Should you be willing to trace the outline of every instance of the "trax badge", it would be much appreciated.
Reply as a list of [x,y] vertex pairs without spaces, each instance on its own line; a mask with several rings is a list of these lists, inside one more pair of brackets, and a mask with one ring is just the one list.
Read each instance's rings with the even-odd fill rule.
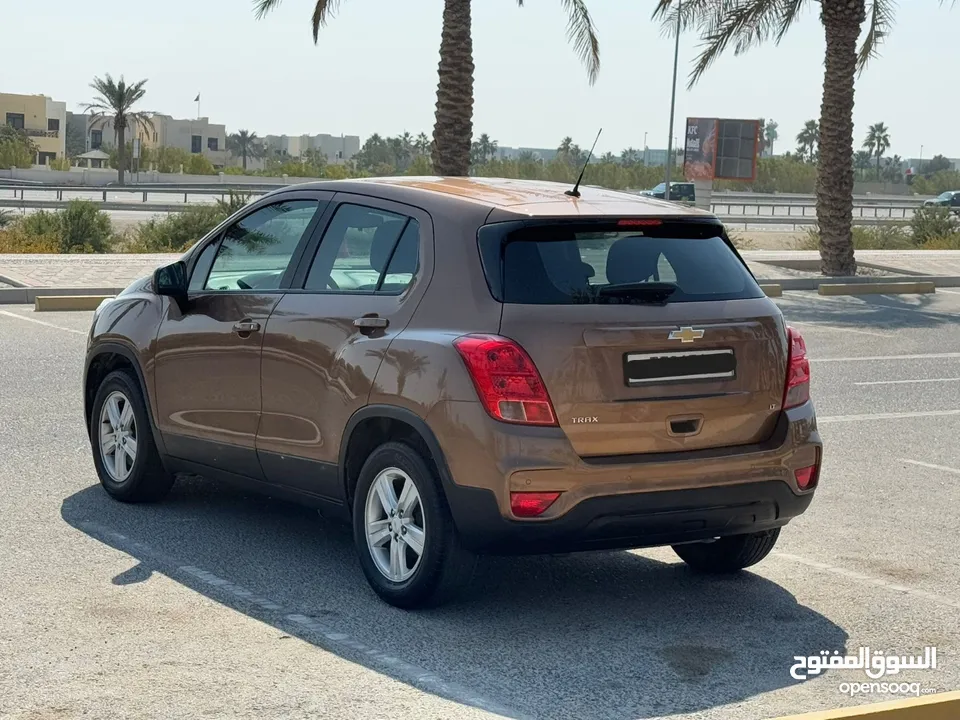
[[598,416],[584,416],[582,417],[572,417],[572,423],[576,424],[589,423],[598,423]]
[[675,330],[670,332],[668,339],[673,340],[679,340],[683,343],[690,343],[704,336],[704,330],[700,329],[695,329],[691,327],[682,327],[678,330]]

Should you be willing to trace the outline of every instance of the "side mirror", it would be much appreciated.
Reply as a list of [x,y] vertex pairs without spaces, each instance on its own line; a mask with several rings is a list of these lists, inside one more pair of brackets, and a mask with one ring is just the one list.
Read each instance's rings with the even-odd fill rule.
[[154,274],[154,284],[155,292],[159,295],[171,297],[178,305],[182,313],[186,311],[188,302],[188,282],[186,266],[183,261],[178,261],[172,264],[158,268]]

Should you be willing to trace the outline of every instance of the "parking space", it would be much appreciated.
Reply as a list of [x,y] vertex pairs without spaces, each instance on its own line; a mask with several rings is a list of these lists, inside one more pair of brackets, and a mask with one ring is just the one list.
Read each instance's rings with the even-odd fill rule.
[[380,603],[364,583],[347,530],[306,510],[194,478],[181,480],[166,503],[130,507],[110,501],[97,483],[83,429],[79,383],[90,313],[33,313],[31,307],[0,307],[0,545],[5,552],[0,580],[0,715],[19,718],[128,717],[364,717],[697,718],[703,720],[759,720],[783,714],[891,699],[890,695],[845,696],[840,684],[868,681],[862,671],[834,670],[800,683],[789,676],[794,657],[828,651],[856,655],[860,646],[910,656],[936,645],[938,669],[904,671],[895,679],[942,691],[960,689],[960,563],[955,546],[960,524],[960,295],[821,298],[811,293],[787,293],[777,302],[807,340],[825,455],[820,488],[810,511],[787,526],[773,555],[735,579],[696,577],[667,549],[484,561],[464,601],[422,614],[403,612]]

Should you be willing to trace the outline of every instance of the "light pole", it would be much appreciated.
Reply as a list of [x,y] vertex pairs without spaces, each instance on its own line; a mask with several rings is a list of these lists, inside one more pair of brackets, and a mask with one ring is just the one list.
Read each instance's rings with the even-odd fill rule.
[[671,173],[673,162],[673,141],[676,87],[678,64],[679,42],[681,27],[681,18],[682,0],[678,0],[677,5],[677,20],[672,85],[668,139],[667,156],[665,166],[665,200],[670,200],[670,187]]

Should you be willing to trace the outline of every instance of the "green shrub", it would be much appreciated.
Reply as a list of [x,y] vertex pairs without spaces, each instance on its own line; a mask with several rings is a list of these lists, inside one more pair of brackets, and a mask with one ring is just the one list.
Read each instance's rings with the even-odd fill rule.
[[96,203],[84,200],[70,200],[65,209],[58,212],[61,252],[67,253],[88,252],[101,253],[111,250],[113,235],[110,217],[104,212],[100,211]]
[[195,175],[212,175],[217,173],[210,160],[200,154],[190,154],[188,159],[184,166],[184,173]]
[[931,238],[921,245],[921,249],[938,250],[960,250],[960,233],[956,233],[947,236]]
[[27,236],[42,238],[56,238],[58,246],[56,252],[67,253],[99,253],[108,252],[112,249],[113,241],[112,225],[109,216],[100,210],[97,203],[85,200],[70,200],[64,210],[52,211],[38,210],[15,221],[16,228]]
[[18,130],[7,124],[2,124],[0,128],[0,167],[7,169],[13,167],[29,169],[33,165],[38,149],[35,143],[22,131]]
[[923,245],[932,240],[951,237],[960,233],[960,223],[950,209],[946,207],[933,206],[917,208],[914,212],[910,225],[916,245]]
[[161,219],[154,218],[140,225],[131,234],[128,242],[122,249],[127,252],[157,253],[174,252],[183,252],[229,216],[230,212],[222,204],[194,205],[183,212],[171,214]]
[[49,162],[49,166],[51,170],[62,171],[69,171],[71,166],[69,158],[65,157],[61,157],[53,159]]
[[230,166],[223,169],[224,175],[242,176],[248,173],[241,167]]
[[11,211],[0,209],[0,229],[12,224],[15,220],[15,214]]
[[928,177],[919,177],[913,182],[912,187],[913,191],[920,195],[938,195],[946,191],[960,190],[960,172],[951,170],[941,170]]

